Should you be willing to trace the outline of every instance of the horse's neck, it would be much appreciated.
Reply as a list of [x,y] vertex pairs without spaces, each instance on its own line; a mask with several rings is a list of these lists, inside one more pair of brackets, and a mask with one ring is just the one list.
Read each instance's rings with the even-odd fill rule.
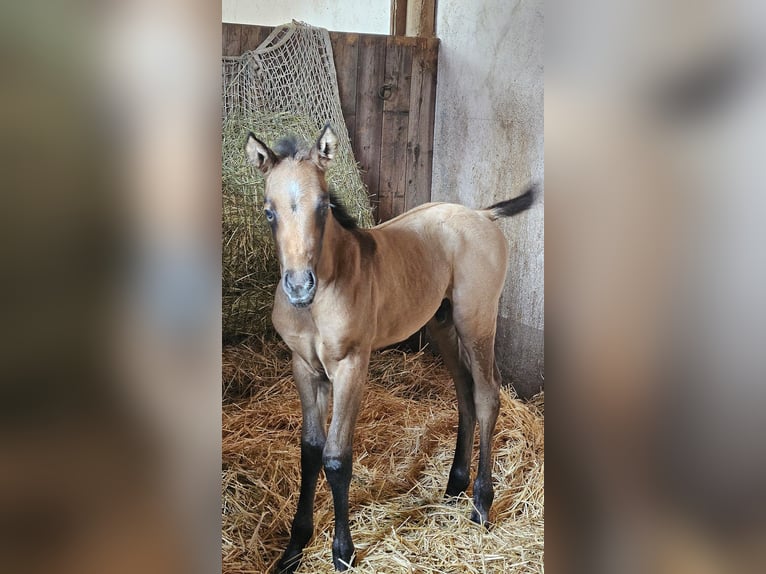
[[347,276],[357,272],[360,255],[360,248],[358,239],[352,232],[342,227],[333,216],[329,215],[326,225],[318,271],[319,284],[335,282],[340,276]]

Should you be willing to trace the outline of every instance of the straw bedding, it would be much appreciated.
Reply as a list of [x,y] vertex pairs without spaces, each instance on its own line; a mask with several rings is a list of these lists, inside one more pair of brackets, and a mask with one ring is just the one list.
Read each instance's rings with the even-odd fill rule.
[[[439,359],[428,352],[410,353],[390,349],[373,354],[365,400],[355,434],[353,476],[350,494],[350,522],[358,559],[354,573],[543,573],[544,440],[543,429],[544,396],[525,403],[514,399],[510,390],[503,389],[495,443],[494,475],[496,496],[491,515],[493,526],[489,532],[469,521],[471,498],[461,497],[455,505],[444,504],[443,495],[454,450],[457,416],[453,385]],[[301,415],[298,396],[291,378],[288,349],[280,342],[252,339],[249,344],[225,348],[223,362],[224,395],[223,418],[223,571],[227,573],[267,573],[285,546],[298,497],[300,479],[299,450]],[[334,523],[330,490],[322,474],[319,481],[315,511],[315,535],[305,552],[299,573],[332,573],[331,546]],[[476,448],[472,470],[476,467]]]

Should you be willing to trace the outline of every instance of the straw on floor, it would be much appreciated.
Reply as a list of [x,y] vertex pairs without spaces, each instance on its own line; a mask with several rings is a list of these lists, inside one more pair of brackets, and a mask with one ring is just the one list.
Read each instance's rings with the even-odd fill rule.
[[[395,349],[373,354],[365,400],[355,434],[354,469],[350,495],[351,529],[358,554],[354,573],[543,573],[544,439],[543,430],[544,396],[525,403],[515,399],[510,390],[503,389],[495,445],[494,471],[496,495],[491,515],[493,527],[488,531],[469,521],[471,498],[462,496],[454,505],[444,504],[443,495],[454,450],[457,421],[456,404],[451,379],[439,360],[429,352],[406,353]],[[299,400],[290,374],[289,353],[283,343],[254,339],[249,344],[225,348],[223,363],[224,393],[223,422],[223,569],[225,573],[266,573],[278,559],[286,543],[300,488],[299,447],[301,419]],[[330,489],[321,475],[315,509],[315,537],[306,549],[299,573],[332,573],[331,546],[334,525]]]

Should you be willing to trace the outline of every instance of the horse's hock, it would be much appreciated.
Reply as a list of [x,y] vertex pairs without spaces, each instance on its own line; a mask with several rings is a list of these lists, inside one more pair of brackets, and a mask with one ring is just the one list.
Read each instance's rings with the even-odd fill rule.
[[292,134],[310,141],[327,121],[331,123],[339,139],[337,157],[327,175],[328,182],[363,227],[371,226],[373,222],[369,199],[355,160],[342,112],[329,35],[326,30],[295,22],[277,28],[255,49],[237,57],[222,57],[222,192],[223,196],[222,247],[222,336],[227,341],[271,332],[270,313],[274,289],[279,280],[270,231],[260,208],[263,197],[263,180],[246,161],[243,148],[248,132],[253,132],[270,144],[285,134]]

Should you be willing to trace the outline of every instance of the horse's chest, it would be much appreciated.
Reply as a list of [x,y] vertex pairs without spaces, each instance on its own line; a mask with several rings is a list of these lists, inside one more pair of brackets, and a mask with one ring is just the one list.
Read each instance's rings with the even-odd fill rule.
[[286,330],[280,331],[280,335],[293,353],[297,354],[307,363],[318,371],[323,371],[332,379],[332,366],[347,353],[345,344],[336,337],[322,334],[316,326],[304,325],[301,330]]
[[316,350],[317,333],[315,329],[310,329],[305,327],[299,330],[280,328],[277,327],[277,331],[293,353],[299,355],[302,359],[316,368],[319,362]]
[[328,377],[332,382],[336,368],[339,363],[337,358],[339,353],[337,347],[331,343],[324,341],[319,336],[310,338],[305,337],[286,339],[288,346],[318,373],[322,373]]
[[[272,317],[275,328],[290,349],[315,369],[324,371],[332,378],[333,365],[344,358],[352,347],[359,346],[367,329],[359,327],[360,321],[352,321],[348,313],[342,312],[343,305],[328,306],[327,301],[315,300],[315,309],[310,310],[306,309],[297,310],[289,306],[278,291]],[[323,319],[318,320],[315,315]]]

